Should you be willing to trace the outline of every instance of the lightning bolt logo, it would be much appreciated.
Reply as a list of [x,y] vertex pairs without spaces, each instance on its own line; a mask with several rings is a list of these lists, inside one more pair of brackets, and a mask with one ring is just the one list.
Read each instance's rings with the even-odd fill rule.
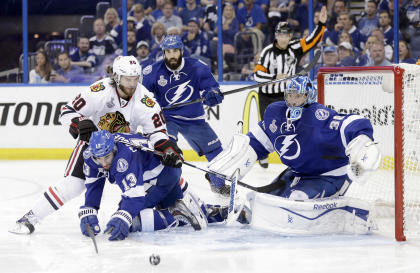
[[[190,98],[193,93],[193,91],[192,87],[188,85],[190,82],[190,80],[183,83],[168,90],[167,95],[166,93],[166,98],[169,104],[170,105],[176,102],[182,102],[186,101]],[[190,92],[190,94],[185,98],[181,100],[180,100],[182,96],[183,96],[185,92]],[[176,88],[175,92],[173,92],[173,95],[171,99],[171,90],[175,89]],[[168,97],[169,95],[169,99]]]
[[[296,135],[297,134],[292,134],[294,135],[289,135],[285,136],[285,137],[281,144],[283,144],[282,145],[279,152],[280,152],[279,155],[281,158],[282,156],[286,159],[290,160],[295,159],[300,155],[300,146],[299,142],[295,139]],[[296,143],[297,149],[296,153],[294,155],[290,156],[284,156],[285,153],[289,151],[289,147],[294,143]]]

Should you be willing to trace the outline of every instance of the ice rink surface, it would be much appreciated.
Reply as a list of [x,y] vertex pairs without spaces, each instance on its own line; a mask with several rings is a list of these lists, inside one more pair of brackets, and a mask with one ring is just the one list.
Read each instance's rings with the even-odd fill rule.
[[[43,221],[30,236],[14,235],[8,232],[14,222],[26,212],[42,194],[45,188],[61,178],[65,167],[66,161],[0,161],[0,273],[23,272],[52,272],[56,273],[95,272],[160,272],[164,273],[181,272],[203,273],[208,272],[262,272],[290,273],[295,272],[345,273],[378,272],[384,273],[399,272],[413,273],[420,272],[420,241],[411,240],[399,244],[394,238],[391,221],[378,231],[370,235],[359,236],[339,235],[308,237],[289,237],[257,230],[238,224],[232,227],[227,227],[222,224],[210,225],[206,230],[195,232],[191,227],[187,227],[152,233],[142,233],[130,234],[125,241],[111,242],[102,234],[97,236],[99,254],[96,254],[91,240],[81,234],[77,214],[83,195],[68,203],[60,210]],[[201,171],[184,166],[182,175],[187,179],[192,190],[208,203],[224,202],[212,193]],[[107,183],[98,217],[103,231],[119,201],[120,191],[117,186]],[[243,181],[257,186],[266,184],[281,171],[282,165],[270,165],[269,169],[263,169],[256,165]],[[149,256],[154,253],[161,257],[161,263],[156,266],[149,264]],[[203,162],[194,164],[204,166]]]

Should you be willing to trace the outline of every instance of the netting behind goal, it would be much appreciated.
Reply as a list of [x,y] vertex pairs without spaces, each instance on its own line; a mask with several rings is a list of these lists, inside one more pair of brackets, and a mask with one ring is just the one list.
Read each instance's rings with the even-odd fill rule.
[[318,98],[319,102],[342,113],[354,113],[368,118],[373,125],[375,141],[379,142],[379,146],[383,156],[379,170],[363,185],[353,183],[349,189],[347,195],[375,202],[378,207],[390,207],[395,208],[395,232],[397,240],[405,240],[405,236],[420,238],[420,82],[420,66],[404,64],[388,67],[359,67],[321,68],[317,75],[318,85]]

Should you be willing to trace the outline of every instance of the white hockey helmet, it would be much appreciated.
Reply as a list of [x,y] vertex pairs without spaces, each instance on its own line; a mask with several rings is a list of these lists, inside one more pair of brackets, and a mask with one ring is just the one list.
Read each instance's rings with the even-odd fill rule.
[[141,76],[142,74],[142,70],[137,59],[133,56],[119,56],[114,60],[113,64],[113,68],[114,80],[116,81],[117,85],[119,85],[121,80],[121,76],[139,76],[139,82],[142,82]]

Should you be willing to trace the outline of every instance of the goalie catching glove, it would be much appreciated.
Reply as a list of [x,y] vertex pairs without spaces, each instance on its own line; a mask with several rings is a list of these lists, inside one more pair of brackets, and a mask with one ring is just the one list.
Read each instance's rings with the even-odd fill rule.
[[348,174],[349,178],[358,182],[365,182],[372,172],[377,170],[381,162],[381,154],[377,146],[368,136],[364,135],[359,135],[351,141],[348,145],[346,149],[346,154],[349,158]]
[[75,140],[78,136],[80,140],[84,141],[89,142],[92,132],[96,131],[98,130],[93,121],[87,118],[82,116],[83,117],[76,117],[71,120],[72,122],[70,125],[69,132]]
[[182,152],[176,144],[172,141],[168,139],[164,139],[157,141],[154,146],[154,149],[159,152],[159,155],[158,155],[161,159],[162,164],[169,167],[177,168],[181,168],[182,164],[183,160],[184,161]]

